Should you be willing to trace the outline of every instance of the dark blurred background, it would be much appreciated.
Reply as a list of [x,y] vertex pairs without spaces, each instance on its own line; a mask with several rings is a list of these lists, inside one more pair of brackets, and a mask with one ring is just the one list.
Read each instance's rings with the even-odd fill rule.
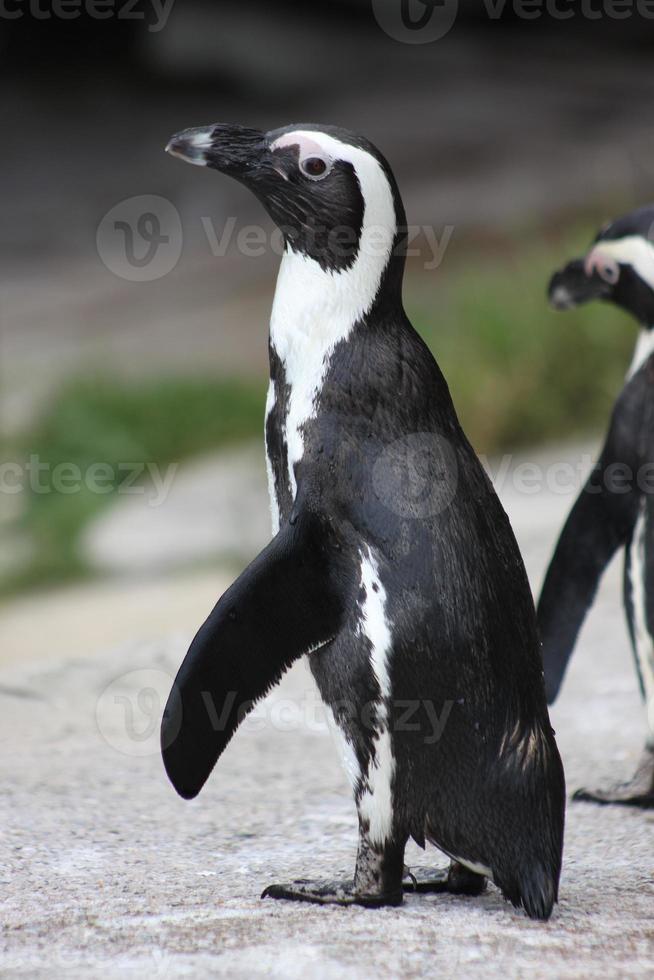
[[[256,256],[244,254],[237,233],[252,223],[272,231],[261,207],[239,186],[213,173],[184,165],[162,152],[170,135],[183,128],[222,120],[270,129],[294,121],[328,122],[363,132],[382,149],[396,172],[411,224],[427,227],[407,268],[406,309],[433,349],[448,379],[463,422],[478,452],[487,454],[585,437],[603,426],[628,360],[635,330],[614,310],[594,306],[561,317],[547,309],[544,292],[549,275],[564,258],[582,249],[607,217],[653,198],[654,22],[633,9],[620,20],[602,0],[539,7],[447,1],[437,16],[457,15],[442,38],[411,44],[395,30],[398,2],[200,2],[75,4],[6,0],[0,14],[2,149],[0,156],[0,297],[1,417],[5,459],[22,467],[32,458],[43,464],[45,486],[55,466],[71,462],[84,475],[96,461],[112,466],[109,493],[36,490],[23,475],[21,492],[0,492],[0,592],[7,596],[92,575],[182,567],[230,555],[236,564],[257,547],[259,524],[249,538],[248,488],[258,481],[267,357],[267,322],[278,258],[269,247]],[[120,501],[118,464],[175,465],[178,509],[157,522],[136,495]],[[136,257],[148,253],[146,211],[173,242],[151,263],[131,264],[124,258],[129,242]],[[219,541],[206,533],[206,520],[228,525]],[[110,238],[115,216],[132,228]],[[238,447],[258,439],[256,461]],[[222,255],[214,253],[226,227],[232,230]],[[436,262],[432,236],[447,248]]]

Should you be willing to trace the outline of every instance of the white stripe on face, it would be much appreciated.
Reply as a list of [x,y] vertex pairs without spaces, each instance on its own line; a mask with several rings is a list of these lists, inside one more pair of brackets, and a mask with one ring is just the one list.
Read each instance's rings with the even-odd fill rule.
[[600,267],[602,263],[606,268],[611,268],[621,264],[631,266],[638,275],[650,288],[654,290],[654,244],[640,235],[633,235],[614,240],[601,240],[592,248],[587,257],[586,262],[594,267],[602,274]]

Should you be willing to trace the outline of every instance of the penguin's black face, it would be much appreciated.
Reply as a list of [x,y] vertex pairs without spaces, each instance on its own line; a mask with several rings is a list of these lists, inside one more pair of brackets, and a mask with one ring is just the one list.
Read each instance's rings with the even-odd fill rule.
[[642,324],[648,327],[654,326],[654,206],[647,206],[622,217],[602,228],[586,257],[573,260],[552,276],[548,288],[548,296],[553,308],[560,310],[570,308],[593,299],[603,299],[614,303],[633,315]]
[[[321,127],[310,124],[290,126],[266,133],[238,126],[218,125],[186,130],[173,137],[166,148],[168,152],[194,164],[218,170],[231,176],[248,186],[263,204],[283,234],[288,248],[318,262],[323,270],[341,271],[350,267],[361,250],[365,212],[368,226],[375,226],[377,246],[387,261],[404,217],[399,193],[388,165],[375,148],[366,141],[335,127]],[[365,237],[367,247],[375,245],[369,232]]]
[[609,299],[612,287],[598,272],[594,271],[589,275],[583,258],[578,258],[568,262],[564,267],[553,274],[548,287],[548,297],[551,305],[558,310],[569,309],[593,299]]

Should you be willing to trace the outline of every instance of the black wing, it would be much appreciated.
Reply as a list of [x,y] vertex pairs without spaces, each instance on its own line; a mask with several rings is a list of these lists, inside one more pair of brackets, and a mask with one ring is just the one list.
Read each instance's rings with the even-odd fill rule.
[[192,798],[199,792],[236,729],[258,699],[262,698],[296,659],[330,641],[340,630],[350,591],[350,573],[329,524],[316,515],[304,511],[293,525],[287,524],[223,595],[194,639],[178,673],[165,709],[161,729],[162,756],[168,776],[181,797]]
[[538,623],[543,644],[543,663],[548,704],[556,699],[567,665],[586,614],[594,599],[602,573],[616,550],[630,539],[637,517],[640,492],[637,485],[638,461],[635,446],[639,423],[642,419],[637,418],[640,399],[633,399],[638,390],[636,386],[630,391],[626,389],[616,407],[607,439],[602,454],[570,513],[562,531],[546,575],[537,608]]

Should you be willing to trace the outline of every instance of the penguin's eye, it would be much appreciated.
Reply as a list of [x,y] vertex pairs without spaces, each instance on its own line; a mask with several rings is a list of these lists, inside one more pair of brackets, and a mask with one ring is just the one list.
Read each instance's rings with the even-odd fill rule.
[[320,156],[308,156],[300,162],[300,170],[308,177],[315,180],[320,179],[327,175],[329,169],[328,162]]

